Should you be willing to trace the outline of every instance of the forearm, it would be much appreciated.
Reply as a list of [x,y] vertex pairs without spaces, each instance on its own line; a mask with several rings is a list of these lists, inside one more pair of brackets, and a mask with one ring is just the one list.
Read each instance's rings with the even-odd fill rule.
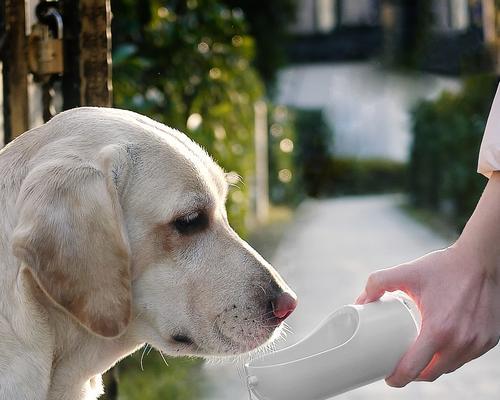
[[490,178],[473,214],[467,223],[461,235],[452,248],[456,249],[462,253],[466,257],[476,261],[474,264],[483,268],[489,276],[495,278],[500,275],[500,172],[494,172]]

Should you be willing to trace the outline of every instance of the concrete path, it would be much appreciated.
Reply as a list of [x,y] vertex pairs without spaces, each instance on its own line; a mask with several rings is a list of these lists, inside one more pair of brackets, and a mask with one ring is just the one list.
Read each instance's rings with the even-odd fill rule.
[[[359,293],[370,271],[400,263],[419,256],[429,251],[445,247],[448,243],[425,227],[406,216],[398,207],[402,199],[397,196],[371,196],[367,197],[351,197],[320,201],[308,201],[301,205],[297,213],[295,222],[277,250],[273,263],[298,294],[300,306],[288,321],[294,332],[287,341],[287,345],[295,342],[306,334],[329,313],[344,304],[351,303]],[[403,389],[392,389],[383,382],[378,382],[342,395],[336,398],[340,400],[366,400],[370,399],[409,400],[423,399],[428,400],[482,400],[497,399],[500,394],[500,350],[494,349],[485,356],[469,364],[453,374],[445,376],[433,383],[414,383]],[[242,378],[241,365],[222,366],[206,365],[205,370],[207,379],[213,382],[213,393],[203,400],[242,400],[249,398]]]

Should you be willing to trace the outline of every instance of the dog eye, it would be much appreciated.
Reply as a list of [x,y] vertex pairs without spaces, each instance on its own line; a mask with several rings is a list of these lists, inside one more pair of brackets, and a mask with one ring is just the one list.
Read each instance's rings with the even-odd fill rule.
[[204,230],[208,225],[208,217],[204,212],[197,211],[184,216],[177,219],[173,222],[176,230],[183,235],[187,235],[195,233]]

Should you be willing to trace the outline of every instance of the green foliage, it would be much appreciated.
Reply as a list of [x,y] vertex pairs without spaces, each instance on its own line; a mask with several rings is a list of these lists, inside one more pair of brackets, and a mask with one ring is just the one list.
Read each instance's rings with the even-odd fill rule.
[[402,23],[396,39],[398,43],[392,55],[393,59],[393,65],[397,67],[410,68],[414,68],[420,66],[425,55],[425,47],[429,39],[434,18],[432,11],[432,0],[419,0],[421,1],[400,2]]
[[294,112],[283,106],[275,106],[269,108],[269,178],[270,198],[273,203],[278,204],[295,204],[302,198],[298,183],[301,179],[296,173],[294,155],[297,151],[296,139],[294,121]]
[[255,38],[256,44],[256,57],[254,63],[261,76],[268,86],[268,89],[272,89],[277,71],[284,63],[286,58],[285,44],[288,38],[288,28],[291,22],[295,20],[296,6],[296,0],[279,0],[267,1],[243,0],[224,0],[222,1],[231,7],[236,7],[242,9],[249,26],[249,33]]
[[241,10],[229,8],[216,0],[114,0],[112,4],[114,16],[113,22],[114,36],[114,82],[115,104],[119,107],[137,111],[185,132],[204,147],[225,169],[241,176],[244,183],[232,192],[228,202],[228,211],[232,224],[240,233],[244,233],[244,220],[248,205],[248,182],[253,170],[253,103],[263,95],[263,85],[251,64],[254,52],[253,38],[247,34],[247,25]]
[[158,399],[179,400],[198,400],[207,389],[207,383],[203,381],[201,370],[202,360],[182,358],[167,358],[167,366],[157,351],[153,351],[150,355],[144,357],[143,363],[144,367],[144,371],[141,370],[141,351],[123,361],[119,366],[120,370],[120,376],[118,396],[118,400],[154,400]]
[[[321,110],[311,110],[295,109],[287,112],[289,116],[284,123],[271,120],[270,151],[270,179],[272,199],[276,202],[286,202],[295,204],[305,196],[318,197],[335,195],[392,192],[403,190],[406,177],[406,169],[403,163],[388,160],[378,159],[339,158],[333,156],[334,134],[324,119]],[[292,140],[294,144],[293,158],[281,151],[280,145],[283,138]],[[293,180],[286,185],[279,181],[279,170],[288,169],[293,173]],[[279,115],[283,113],[282,108],[276,107],[274,114]]]
[[328,184],[331,178],[329,175],[331,155],[331,149],[333,142],[333,135],[329,127],[324,120],[321,110],[296,110],[295,115],[296,143],[295,162],[297,173],[299,174],[301,185],[308,196],[317,197],[323,192],[323,188]]
[[406,165],[400,162],[382,159],[335,158],[331,160],[329,176],[330,175],[329,184],[325,189],[328,193],[337,195],[354,194],[383,193],[398,192],[404,190],[406,179]]
[[462,92],[455,94],[445,92],[435,101],[421,101],[412,112],[413,124],[413,140],[409,171],[409,192],[415,205],[443,212],[453,219],[457,229],[462,229],[477,203],[485,183],[485,179],[476,173],[478,152],[496,86],[496,78],[484,75],[467,79]]

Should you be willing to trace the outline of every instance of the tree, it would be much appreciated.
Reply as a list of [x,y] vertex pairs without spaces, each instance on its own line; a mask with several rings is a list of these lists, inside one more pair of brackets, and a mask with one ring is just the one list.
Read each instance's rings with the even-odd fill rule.
[[286,61],[286,44],[288,36],[289,25],[294,22],[296,13],[296,0],[279,0],[267,1],[241,0],[223,0],[229,7],[236,8],[240,8],[243,12],[248,23],[249,29],[249,34],[255,39],[256,45],[256,55],[254,63],[261,76],[266,83],[268,89],[272,89],[278,69],[282,67]]
[[112,4],[114,17],[113,22],[114,51],[113,55],[115,104],[120,107],[135,110],[185,132],[204,147],[228,171],[234,172],[233,177],[240,175],[244,181],[239,188],[233,191],[228,203],[228,210],[236,229],[243,232],[245,211],[248,205],[248,183],[253,171],[253,103],[263,96],[263,85],[257,73],[251,64],[254,54],[254,41],[248,34],[248,27],[241,9],[232,9],[216,0],[114,0]]

